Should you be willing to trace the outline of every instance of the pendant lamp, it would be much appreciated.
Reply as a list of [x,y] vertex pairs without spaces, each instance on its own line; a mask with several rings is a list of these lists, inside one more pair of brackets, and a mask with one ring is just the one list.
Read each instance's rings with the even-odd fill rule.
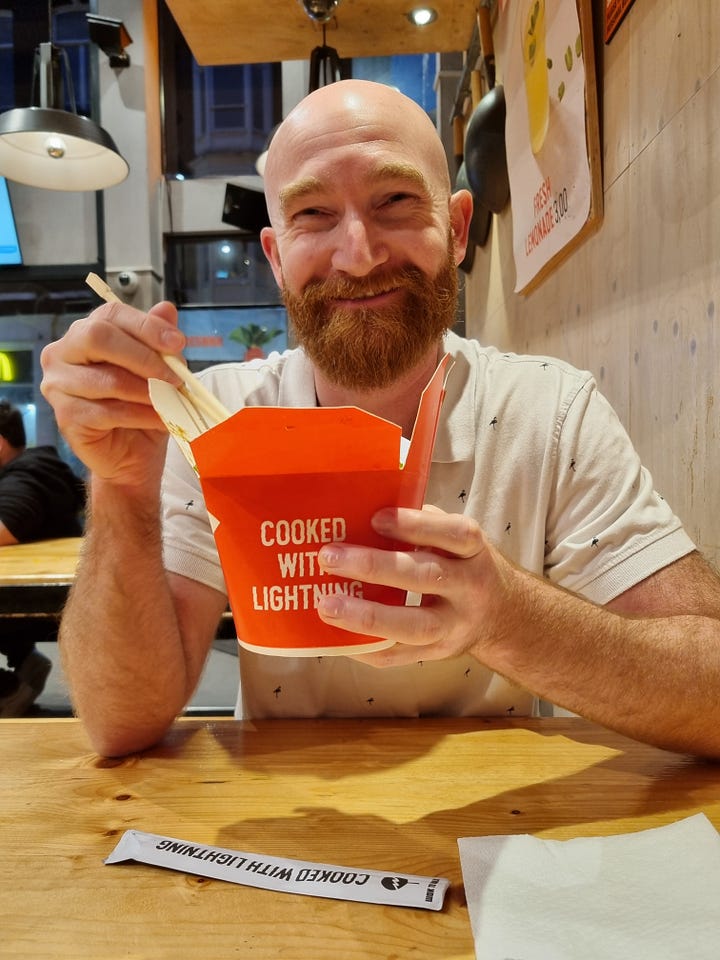
[[341,0],[299,0],[309,18],[322,26],[323,43],[311,51],[310,66],[309,92],[311,93],[324,86],[342,79],[342,75],[340,59],[336,50],[326,44],[326,25],[335,16],[335,11]]
[[342,0],[299,0],[307,15],[316,22],[321,23],[326,23],[330,21],[334,15],[336,9]]
[[[39,104],[24,108],[15,108],[0,114],[0,175],[29,186],[66,191],[97,191],[116,185],[127,177],[130,168],[108,133],[91,119],[77,114],[70,70],[64,52],[49,42],[40,44],[35,53],[33,92],[39,86]],[[72,112],[63,109],[63,65],[65,69]]]
[[[309,67],[309,94],[321,87],[343,79],[340,59],[336,50],[326,44],[326,25],[335,16],[335,11],[341,0],[299,0],[309,18],[322,26],[323,45],[315,47],[311,52]],[[279,125],[278,123],[271,132],[263,150],[256,160],[255,167],[258,174],[263,178],[269,145]]]

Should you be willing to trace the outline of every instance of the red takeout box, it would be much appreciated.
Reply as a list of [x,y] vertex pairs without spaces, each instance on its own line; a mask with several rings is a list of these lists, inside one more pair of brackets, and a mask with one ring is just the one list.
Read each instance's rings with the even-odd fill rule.
[[401,429],[397,425],[354,407],[324,408],[290,408],[246,407],[189,442],[208,510],[216,520],[215,537],[240,644],[251,650],[274,655],[323,655],[366,652],[387,647],[391,641],[356,634],[323,623],[315,612],[320,596],[340,591],[382,603],[405,604],[406,592],[326,574],[319,569],[316,555],[324,543],[339,541],[385,548],[401,547],[376,534],[369,523],[374,511],[387,506],[422,507],[446,377],[452,361],[449,355],[444,357],[423,393],[405,461],[401,467]]

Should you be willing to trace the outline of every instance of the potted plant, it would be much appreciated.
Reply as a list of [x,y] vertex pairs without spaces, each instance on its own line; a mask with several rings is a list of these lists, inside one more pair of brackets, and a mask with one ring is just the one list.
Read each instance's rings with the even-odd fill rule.
[[282,328],[269,329],[256,323],[251,323],[244,326],[237,327],[230,332],[229,338],[242,344],[247,348],[243,360],[248,360],[266,357],[263,347],[283,332]]

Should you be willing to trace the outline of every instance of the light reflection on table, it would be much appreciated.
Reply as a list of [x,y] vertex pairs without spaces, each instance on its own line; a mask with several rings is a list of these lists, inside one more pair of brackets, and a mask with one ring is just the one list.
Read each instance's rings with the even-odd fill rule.
[[[489,721],[464,719],[273,721],[251,723],[211,718],[179,720],[159,747],[125,759],[101,759],[91,752],[79,721],[26,719],[0,721],[0,754],[2,761],[0,856],[4,865],[2,957],[86,960],[187,957],[313,960],[413,958],[417,960],[475,960],[456,842],[459,836],[524,833],[560,838],[627,832],[658,826],[702,810],[720,828],[720,767],[640,745],[576,718]],[[452,884],[440,913],[274,893],[137,864],[109,867],[102,862],[128,828],[248,852],[449,878]]]

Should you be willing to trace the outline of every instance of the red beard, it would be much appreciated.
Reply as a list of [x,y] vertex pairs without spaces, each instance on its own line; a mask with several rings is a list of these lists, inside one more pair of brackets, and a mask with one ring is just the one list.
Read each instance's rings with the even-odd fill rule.
[[[454,259],[449,251],[448,258],[435,277],[431,278],[415,267],[409,266],[397,271],[354,280],[346,277],[310,282],[298,296],[283,288],[283,298],[298,342],[321,372],[334,384],[346,388],[364,391],[386,387],[416,365],[433,345],[439,344],[443,335],[455,322],[458,281]],[[376,295],[396,287],[403,290],[402,300],[389,307],[346,310],[333,305],[336,300]]]

